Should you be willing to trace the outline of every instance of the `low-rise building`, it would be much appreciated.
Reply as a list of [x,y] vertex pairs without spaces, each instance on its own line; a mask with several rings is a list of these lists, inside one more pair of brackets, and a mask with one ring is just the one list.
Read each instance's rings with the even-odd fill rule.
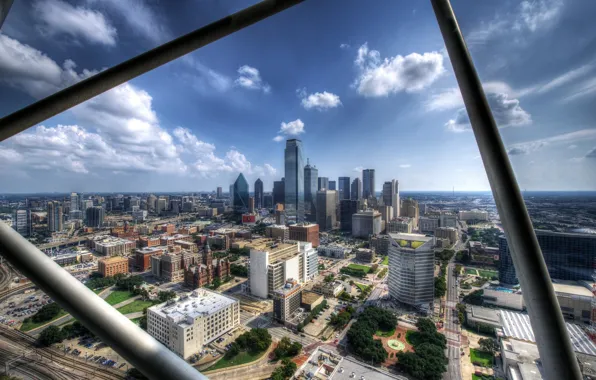
[[129,274],[129,262],[128,258],[115,256],[116,257],[110,257],[98,260],[98,272],[102,274],[103,277],[111,277],[117,274]]
[[240,325],[240,309],[238,300],[221,294],[204,289],[196,289],[189,295],[185,295],[176,300],[171,300],[165,303],[148,308],[147,313],[147,332],[179,356],[185,359],[203,350],[205,346],[223,334],[232,330]]
[[372,263],[375,259],[375,254],[373,250],[364,248],[358,248],[356,251],[356,260],[362,262],[368,263]]
[[405,217],[397,217],[389,221],[386,225],[386,233],[412,233],[413,223],[411,218]]
[[161,245],[160,238],[159,236],[140,236],[137,242],[138,247],[142,248],[147,247],[152,247],[159,246]]
[[460,221],[488,221],[488,213],[487,211],[477,210],[471,210],[467,211],[459,211],[458,216]]
[[161,255],[165,252],[167,252],[168,248],[163,246],[151,246],[153,247],[137,248],[133,256],[134,260],[134,267],[139,271],[144,272],[151,269],[151,257]]
[[154,276],[168,282],[178,282],[184,280],[185,269],[199,262],[199,257],[197,253],[181,250],[179,246],[173,246],[168,248],[168,251],[159,256],[151,256],[151,271]]
[[317,250],[319,255],[333,258],[344,259],[348,256],[351,250],[345,247],[337,245],[328,245],[324,246],[319,246]]
[[289,239],[291,240],[311,243],[314,248],[319,247],[319,226],[316,224],[308,224],[297,224],[289,226]]
[[134,247],[136,246],[135,242],[127,239],[112,236],[104,235],[95,238],[89,241],[90,248],[94,250],[98,253],[105,256],[120,256],[129,254]]
[[307,311],[311,311],[312,310],[317,306],[324,300],[324,296],[318,293],[309,291],[303,291],[302,294],[301,306]]
[[277,240],[285,241],[289,239],[289,227],[288,227],[284,225],[271,225],[266,227],[265,232],[265,236],[272,239]]
[[344,291],[344,286],[342,282],[338,281],[333,281],[328,283],[322,282],[314,285],[312,289],[315,292],[317,292],[326,296],[333,297],[337,296]]
[[371,237],[369,243],[371,249],[373,249],[376,254],[384,256],[388,255],[389,247],[390,243],[390,239],[388,235],[376,235]]
[[435,217],[420,217],[419,220],[419,228],[420,232],[425,233],[431,233],[435,231],[439,226],[439,219]]
[[485,304],[503,307],[520,311],[525,309],[525,307],[521,290],[503,287],[492,287],[485,288],[483,294]]

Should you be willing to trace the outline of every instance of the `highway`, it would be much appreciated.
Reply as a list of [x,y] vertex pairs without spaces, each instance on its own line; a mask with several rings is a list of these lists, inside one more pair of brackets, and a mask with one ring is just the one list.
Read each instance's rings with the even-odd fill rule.
[[449,362],[447,372],[445,372],[443,379],[446,380],[461,380],[460,355],[461,333],[459,324],[455,323],[457,316],[455,307],[458,302],[458,290],[457,281],[453,274],[454,272],[454,265],[452,260],[447,269],[447,296],[445,313],[446,319],[444,334],[447,339],[447,347],[446,352]]

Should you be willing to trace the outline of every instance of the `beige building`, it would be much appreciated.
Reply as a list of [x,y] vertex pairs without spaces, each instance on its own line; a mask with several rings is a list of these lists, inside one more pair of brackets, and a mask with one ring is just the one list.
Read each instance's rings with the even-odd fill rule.
[[236,328],[240,323],[240,314],[239,301],[233,298],[201,288],[182,296],[176,300],[171,300],[165,303],[148,308],[147,313],[147,332],[175,353],[185,359],[203,350],[205,346],[220,336]]
[[273,292],[273,310],[275,318],[280,321],[285,322],[291,319],[296,311],[300,308],[302,297],[302,285],[295,280],[289,279],[284,286]]
[[378,211],[372,210],[367,210],[352,215],[352,237],[368,238],[372,235],[377,235],[381,233],[382,221],[381,215]]
[[386,233],[412,233],[412,228],[413,222],[411,218],[405,217],[398,217],[392,219],[386,226]]
[[289,229],[287,226],[283,225],[270,225],[272,226],[267,226],[265,230],[265,236],[272,239],[277,240],[285,241],[289,239]]
[[101,236],[89,241],[90,248],[100,254],[106,256],[119,256],[128,255],[132,249],[136,247],[136,242],[129,240],[121,238],[105,235],[107,236]]
[[458,239],[458,231],[456,228],[450,227],[440,227],[436,229],[435,230],[435,237],[438,238],[443,238],[448,239],[451,245],[456,243]]
[[111,257],[107,258],[98,260],[98,272],[102,274],[103,277],[110,277],[120,273],[125,274],[129,273],[129,265],[128,258],[122,257]]
[[402,200],[400,216],[404,217],[408,217],[412,219],[412,226],[414,230],[418,230],[419,209],[419,205],[417,201],[410,198]]
[[250,261],[248,269],[249,275],[248,281],[249,285],[250,293],[254,296],[262,298],[272,297],[274,292],[285,285],[286,280],[292,279],[296,279],[301,282],[305,282],[306,276],[305,260],[301,253],[299,243],[288,244],[286,243],[280,243],[270,240],[256,244],[250,244],[246,246],[250,249]]

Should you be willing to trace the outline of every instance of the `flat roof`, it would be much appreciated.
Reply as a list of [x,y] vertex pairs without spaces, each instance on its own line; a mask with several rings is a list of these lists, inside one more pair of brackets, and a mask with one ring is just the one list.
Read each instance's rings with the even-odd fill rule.
[[324,296],[321,294],[309,291],[303,291],[302,296],[302,303],[307,304],[312,304]]
[[[535,343],[536,341],[530,322],[528,314],[519,313],[506,310],[499,310],[504,336]],[[580,326],[565,322],[574,350],[574,351],[590,355],[596,356],[596,346],[590,339]]]
[[592,297],[592,291],[586,287],[575,281],[571,281],[553,280],[552,284],[554,289],[556,293],[564,293],[588,297]]
[[228,306],[238,302],[237,300],[219,293],[213,292],[206,289],[197,289],[190,293],[184,294],[177,300],[164,303],[150,307],[149,309],[164,318],[170,318],[179,324],[186,324],[186,317],[196,318],[211,315]]
[[107,258],[101,259],[99,260],[103,262],[106,264],[110,264],[115,262],[128,261],[128,258],[119,256],[115,256]]
[[421,241],[426,242],[432,240],[433,238],[422,234],[406,233],[389,233],[388,235],[395,240],[417,241]]
[[496,325],[500,325],[499,311],[495,309],[488,308],[477,306],[468,307],[469,316],[476,320],[481,321],[485,321]]
[[[405,380],[404,377],[393,375],[379,370],[374,367],[369,366],[344,357],[336,367],[343,368],[343,370],[340,374],[340,369],[336,370],[335,374],[331,378],[331,380],[358,380],[362,376],[367,380],[392,380],[396,379]],[[354,372],[355,376],[351,377],[351,372]]]

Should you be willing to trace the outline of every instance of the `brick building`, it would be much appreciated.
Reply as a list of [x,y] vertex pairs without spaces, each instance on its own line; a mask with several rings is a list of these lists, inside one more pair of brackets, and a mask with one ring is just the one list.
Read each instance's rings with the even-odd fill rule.
[[138,270],[143,272],[151,269],[151,256],[159,256],[167,251],[167,247],[158,246],[156,247],[147,247],[136,250],[134,256],[133,255],[134,262],[133,266]]
[[145,236],[140,236],[137,242],[138,247],[142,248],[146,247],[150,247],[159,246],[161,245],[159,237]]
[[129,263],[128,258],[124,257],[111,257],[107,258],[98,260],[98,270],[102,275],[104,277],[110,277],[115,275],[119,273],[128,274],[129,272]]
[[202,263],[187,267],[184,271],[184,281],[186,286],[192,289],[195,289],[210,284],[216,276],[222,279],[230,275],[230,262],[226,259],[213,259],[211,250],[208,244],[206,244],[203,251],[202,259]]
[[292,240],[312,243],[313,247],[319,247],[319,226],[316,224],[300,224],[298,225],[293,225],[289,226],[289,239]]

